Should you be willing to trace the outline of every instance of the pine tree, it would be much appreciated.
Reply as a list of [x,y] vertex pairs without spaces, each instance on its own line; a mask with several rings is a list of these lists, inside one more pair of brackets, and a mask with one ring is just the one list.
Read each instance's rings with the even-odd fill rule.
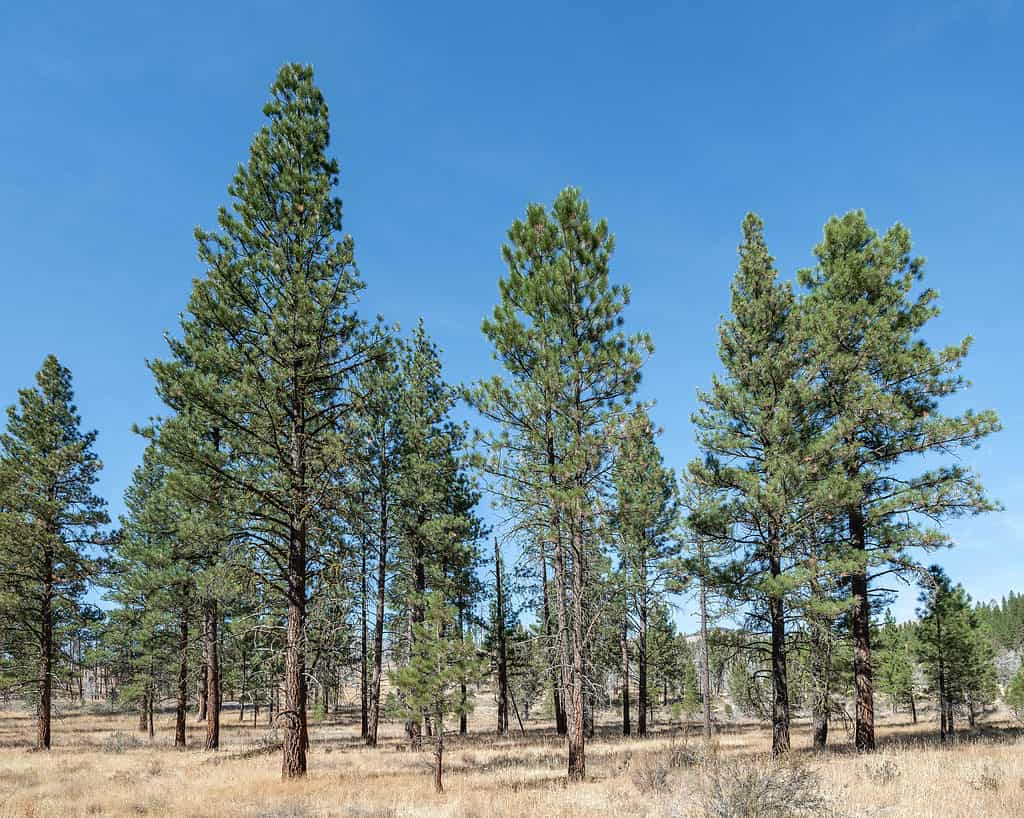
[[62,658],[58,653],[62,629],[73,623],[96,563],[89,548],[100,543],[102,526],[109,522],[104,501],[92,492],[102,466],[93,449],[97,433],[80,431],[81,421],[75,406],[70,372],[52,355],[45,358],[34,388],[19,390],[18,404],[7,409],[7,430],[0,438],[0,570],[5,588],[0,593],[0,646],[15,662],[12,675],[19,686],[34,685],[37,714],[36,748],[49,749],[51,740],[52,689]]
[[649,618],[652,605],[664,596],[668,583],[674,578],[671,565],[678,552],[678,541],[674,536],[678,510],[675,493],[675,474],[665,467],[655,439],[656,431],[646,409],[639,408],[630,414],[624,424],[613,467],[615,498],[612,523],[618,549],[619,573],[629,604],[627,608],[635,624],[636,636],[638,735],[647,736],[648,685],[647,646]]
[[436,792],[443,792],[442,775],[445,718],[460,713],[468,706],[459,689],[466,679],[480,678],[486,670],[471,643],[467,643],[458,635],[456,625],[457,611],[445,602],[443,592],[437,589],[425,593],[423,600],[423,617],[414,623],[412,644],[407,664],[390,674],[392,683],[403,691],[396,715],[417,722],[422,728],[427,719],[431,719],[434,742],[434,787]]
[[1005,695],[1005,700],[1007,704],[1017,721],[1024,723],[1024,666],[1022,666],[1017,673],[1007,688]]
[[914,660],[908,628],[898,626],[891,612],[887,610],[884,624],[880,633],[878,672],[879,688],[890,696],[893,711],[897,712],[901,706],[910,706],[913,713],[917,711],[913,704],[914,696]]
[[984,668],[986,663],[991,667],[992,653],[984,649],[982,640],[988,639],[979,627],[971,609],[970,598],[960,585],[954,585],[941,567],[934,565],[921,580],[920,607],[918,611],[920,621],[917,631],[920,658],[930,684],[938,699],[940,719],[940,739],[945,742],[954,735],[955,710],[959,707],[968,705],[972,694],[980,698],[988,684],[986,676],[994,682],[994,676]]
[[690,463],[690,477],[701,489],[715,495],[727,521],[705,531],[723,538],[736,549],[734,589],[753,604],[755,614],[766,621],[771,643],[773,754],[785,753],[790,747],[786,625],[789,605],[805,580],[797,536],[814,516],[812,503],[807,500],[810,465],[815,464],[808,452],[814,428],[805,419],[814,400],[802,368],[801,338],[792,288],[777,281],[777,273],[763,237],[763,223],[751,213],[743,222],[744,240],[739,249],[740,264],[732,286],[732,316],[720,324],[720,357],[727,373],[724,379],[713,378],[712,391],[698,395],[702,407],[694,417],[704,458]]
[[817,268],[800,272],[801,282],[810,289],[803,305],[809,345],[809,368],[815,372],[829,432],[823,450],[832,453],[832,471],[843,479],[835,486],[833,515],[846,518],[845,553],[834,564],[835,570],[850,577],[851,631],[854,644],[856,747],[862,751],[874,749],[873,673],[871,660],[869,590],[872,576],[880,572],[907,570],[914,562],[912,548],[932,549],[947,543],[946,535],[918,524],[921,514],[932,521],[993,509],[977,477],[959,465],[942,465],[913,477],[897,471],[910,455],[942,454],[973,445],[1000,427],[994,411],[948,416],[939,412],[939,401],[968,385],[957,373],[972,341],[935,351],[918,336],[929,320],[939,314],[933,289],[912,293],[923,274],[923,260],[911,257],[910,231],[898,224],[879,237],[859,210],[827,222],[822,242],[815,248]]
[[507,374],[479,384],[470,397],[473,404],[501,430],[491,439],[492,447],[483,464],[511,515],[543,541],[553,563],[555,650],[567,702],[570,781],[585,777],[585,723],[586,673],[593,586],[600,512],[597,495],[603,490],[617,427],[639,380],[639,369],[652,347],[646,335],[627,337],[620,328],[629,290],[610,283],[609,268],[614,242],[605,221],[592,222],[587,205],[575,188],[560,192],[550,212],[537,203],[528,207],[525,219],[513,222],[503,253],[509,276],[499,281],[501,300],[482,328]]
[[[338,504],[335,477],[346,460],[341,429],[350,411],[350,378],[375,350],[376,337],[366,337],[352,307],[362,284],[354,265],[352,237],[341,235],[342,205],[334,193],[339,165],[326,155],[329,140],[328,109],[308,67],[287,64],[280,70],[264,112],[269,122],[254,137],[247,165],[239,167],[230,189],[234,212],[221,208],[218,233],[196,230],[200,258],[207,268],[207,277],[195,281],[181,340],[169,338],[172,358],[151,363],[162,399],[186,421],[186,428],[165,428],[160,437],[165,451],[188,470],[221,483],[246,510],[248,540],[264,553],[265,579],[282,597],[287,607],[284,683],[285,705],[277,717],[284,728],[282,773],[285,779],[305,775],[308,737],[305,633],[307,600],[312,576],[320,566],[318,529]],[[209,435],[196,434],[196,427],[208,426]]]

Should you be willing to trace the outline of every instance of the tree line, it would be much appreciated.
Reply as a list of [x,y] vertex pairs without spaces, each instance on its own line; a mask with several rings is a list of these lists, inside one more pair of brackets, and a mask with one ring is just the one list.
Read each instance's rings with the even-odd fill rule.
[[[630,289],[611,276],[615,237],[575,188],[563,189],[550,207],[532,203],[507,231],[497,305],[481,325],[499,373],[467,385],[449,384],[423,320],[408,333],[358,314],[360,276],[352,237],[343,231],[337,162],[329,156],[329,110],[308,66],[285,65],[277,76],[246,163],[237,169],[215,231],[195,231],[202,274],[164,357],[148,362],[165,411],[137,427],[148,445],[125,495],[125,513],[111,531],[104,501],[93,493],[101,463],[74,407],[70,373],[52,355],[12,408],[0,444],[0,660],[5,690],[25,690],[37,706],[38,747],[49,748],[53,684],[83,679],[139,712],[139,727],[153,733],[153,710],[168,698],[175,703],[175,746],[184,747],[192,691],[208,750],[217,750],[224,695],[234,698],[240,719],[264,715],[280,733],[283,778],[306,775],[310,715],[335,709],[344,691],[358,690],[361,736],[373,747],[383,718],[400,718],[412,747],[431,739],[439,790],[447,719],[465,733],[475,688],[493,679],[500,731],[512,729],[541,708],[566,740],[568,778],[583,779],[596,710],[618,698],[625,734],[647,735],[657,701],[713,730],[715,700],[768,718],[774,755],[788,751],[794,707],[811,713],[815,747],[824,747],[847,690],[854,705],[854,742],[861,752],[875,749],[876,686],[913,709],[922,679],[938,700],[944,739],[965,707],[971,720],[995,695],[993,637],[1009,649],[1020,596],[999,607],[975,607],[939,568],[925,568],[921,557],[950,544],[943,521],[997,509],[976,475],[953,458],[1000,428],[994,411],[947,413],[942,403],[968,386],[959,372],[972,341],[934,349],[922,335],[939,308],[902,224],[878,234],[859,210],[827,221],[812,267],[781,280],[757,215],[745,217],[729,312],[719,324],[720,365],[692,418],[700,454],[678,475],[664,463],[650,404],[638,400],[642,369],[655,348],[649,335],[625,328]],[[921,620],[912,627],[878,620],[892,596],[890,579],[921,584]],[[679,633],[672,605],[682,592],[698,601],[700,632],[694,640]],[[500,545],[478,509],[484,494],[493,499]],[[477,412],[479,429],[453,420],[460,401]],[[88,588],[101,588],[107,607],[86,604]],[[503,549],[523,556],[506,566]]]

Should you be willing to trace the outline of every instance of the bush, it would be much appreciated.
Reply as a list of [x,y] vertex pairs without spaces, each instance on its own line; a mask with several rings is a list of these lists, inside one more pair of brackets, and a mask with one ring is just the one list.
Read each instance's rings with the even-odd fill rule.
[[122,753],[128,750],[137,749],[145,746],[145,742],[136,735],[131,733],[127,733],[120,731],[115,731],[107,736],[103,741],[102,748],[104,752],[113,753]]
[[866,765],[868,778],[872,781],[879,784],[886,785],[894,783],[901,776],[901,771],[898,765],[892,759],[885,759],[875,766],[869,763]]
[[774,762],[732,762],[707,765],[701,787],[700,802],[705,818],[817,818],[831,813],[831,808],[820,792],[818,780],[810,770],[788,759]]
[[979,791],[995,791],[999,789],[1003,777],[1002,771],[987,764],[982,767],[974,771],[968,781],[972,788]]
[[638,791],[643,794],[651,794],[665,791],[668,785],[669,765],[663,761],[651,758],[643,758],[639,762],[631,763],[630,768],[630,779]]

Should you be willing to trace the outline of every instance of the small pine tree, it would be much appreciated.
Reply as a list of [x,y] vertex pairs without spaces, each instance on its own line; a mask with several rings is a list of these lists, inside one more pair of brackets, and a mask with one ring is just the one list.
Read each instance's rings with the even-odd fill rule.
[[1019,722],[1024,723],[1024,665],[1022,665],[1008,687],[1005,696],[1005,700],[1012,713]]
[[390,674],[392,684],[401,691],[395,700],[396,715],[422,725],[426,717],[432,719],[434,735],[434,787],[437,792],[443,792],[442,773],[445,717],[465,712],[471,704],[461,696],[461,686],[466,680],[478,678],[485,672],[485,665],[476,655],[475,647],[459,635],[457,628],[457,610],[445,602],[443,595],[437,591],[426,592],[423,619],[413,624],[413,638],[407,664]]

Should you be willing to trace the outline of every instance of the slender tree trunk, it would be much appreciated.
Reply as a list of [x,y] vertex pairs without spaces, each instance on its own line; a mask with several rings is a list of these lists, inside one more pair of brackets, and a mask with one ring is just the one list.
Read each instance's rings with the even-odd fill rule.
[[381,494],[377,567],[376,602],[374,628],[374,654],[373,675],[371,684],[366,745],[376,746],[380,716],[383,660],[383,645],[388,546],[388,508],[387,491],[382,487]]
[[148,731],[148,697],[149,689],[147,685],[144,689],[142,694],[138,702],[138,713],[137,732],[144,733]]
[[361,631],[360,670],[360,713],[361,737],[365,741],[369,735],[368,693],[369,695],[367,653],[368,647],[367,592],[367,569],[366,550],[369,545],[363,541],[361,551],[360,606]]
[[648,715],[650,707],[647,670],[648,607],[645,586],[641,583],[638,611],[637,656],[638,689],[637,704],[638,726],[637,732],[640,737],[647,737]]
[[572,662],[569,685],[571,697],[568,757],[568,781],[582,781],[586,775],[585,752],[585,660],[584,649],[585,629],[584,614],[585,570],[584,537],[580,518],[574,520],[573,541],[573,560],[572,581],[573,585],[572,614]]
[[49,750],[51,745],[52,687],[53,637],[53,599],[54,595],[53,558],[52,550],[48,546],[44,548],[43,582],[40,612],[40,637],[39,650],[37,724],[36,750]]
[[308,742],[306,721],[305,632],[306,597],[306,521],[294,520],[290,526],[289,541],[288,586],[288,610],[285,661],[285,701],[284,710],[278,712],[278,719],[282,721],[284,726],[282,770],[283,779],[304,777],[306,773],[306,753]]
[[[567,731],[566,716],[561,693],[560,672],[561,662],[559,657],[558,665],[551,663],[550,670],[550,684],[552,700],[552,707],[556,724],[556,731],[558,735],[565,735]],[[541,571],[543,626],[545,641],[549,649],[556,644],[552,634],[547,565],[547,555],[543,538],[540,543],[541,553]],[[558,653],[557,646],[554,652]]]
[[625,737],[631,734],[630,714],[630,700],[629,696],[630,680],[630,671],[628,641],[628,618],[627,607],[624,605],[622,626],[620,636],[620,644],[622,667],[622,733]]
[[444,745],[442,712],[436,713],[436,722],[437,726],[434,744],[434,789],[436,793],[443,793],[442,772],[442,764]]
[[[867,566],[862,566],[851,575],[851,592],[856,601],[851,616],[851,625],[854,648],[853,670],[856,697],[855,712],[855,746],[859,752],[875,751],[873,686],[870,641],[870,617]],[[866,561],[866,541],[864,517],[860,505],[850,508],[848,514],[850,535],[853,547],[860,552],[861,559]]]
[[502,581],[502,563],[497,537],[494,542],[496,585],[496,618],[497,650],[497,679],[498,683],[497,700],[497,730],[499,734],[507,733],[508,727],[508,691],[507,660],[505,640],[505,628]]
[[[412,652],[415,638],[415,625],[423,623],[425,614],[424,609],[424,596],[426,589],[426,569],[422,547],[417,545],[414,552],[414,597],[410,607],[409,628],[409,634],[410,656]],[[417,750],[422,749],[422,729],[427,720],[427,716],[425,712],[420,720],[410,720],[406,726],[411,748]]]
[[175,721],[175,747],[179,749],[185,749],[187,742],[186,724],[187,706],[187,692],[189,625],[187,612],[183,608],[179,624],[178,653],[178,667],[177,690]]
[[[148,734],[150,739],[153,739],[155,735],[154,725],[155,685],[150,681],[147,698],[148,710]],[[154,671],[151,665],[151,675]]]
[[811,671],[813,691],[812,712],[813,746],[814,750],[822,750],[827,746],[830,712],[830,687],[831,645],[830,635],[823,630],[824,626],[812,622],[811,649]]
[[[555,649],[558,664],[557,672],[553,669],[553,694],[556,725],[556,732],[560,735],[568,735],[568,722],[566,701],[569,665],[567,637],[568,629],[568,618],[566,604],[566,593],[567,581],[561,515],[558,502],[552,499],[552,516],[551,527],[554,577],[556,585],[556,608],[557,630]],[[556,461],[551,411],[547,411],[545,419],[545,432],[550,484],[554,487],[556,483],[554,472]],[[546,585],[546,561],[542,560],[542,569],[545,582],[545,604],[549,598]],[[550,617],[545,610],[545,621],[550,624]]]
[[918,719],[917,714],[915,697],[912,690],[909,696],[909,702],[911,711],[912,719],[913,724],[917,724]]
[[197,721],[202,722],[206,720],[208,711],[207,694],[208,672],[205,655],[206,637],[205,629],[207,624],[205,614],[203,620],[203,660],[199,670],[198,703]]
[[710,670],[708,634],[707,590],[705,577],[700,578],[700,625],[702,652],[701,682],[703,689],[702,705],[703,727],[703,734],[705,739],[710,739],[712,734],[711,705]]
[[[464,736],[468,731],[468,692],[465,677],[460,682],[459,734]],[[465,601],[464,597],[460,594],[459,600],[457,625],[459,641],[464,644],[464,615]]]
[[[786,661],[785,618],[783,599],[779,596],[773,595],[768,598],[769,615],[771,628],[771,659],[773,696],[772,713],[772,755],[777,756],[788,751],[790,747],[790,716],[788,694],[788,679]],[[782,571],[777,548],[773,543],[773,553],[770,559],[770,569],[772,577],[778,577]]]
[[204,750],[217,750],[219,746],[219,736],[221,696],[218,647],[218,607],[216,601],[211,600],[204,603],[204,651],[206,674],[206,704],[207,714]]

